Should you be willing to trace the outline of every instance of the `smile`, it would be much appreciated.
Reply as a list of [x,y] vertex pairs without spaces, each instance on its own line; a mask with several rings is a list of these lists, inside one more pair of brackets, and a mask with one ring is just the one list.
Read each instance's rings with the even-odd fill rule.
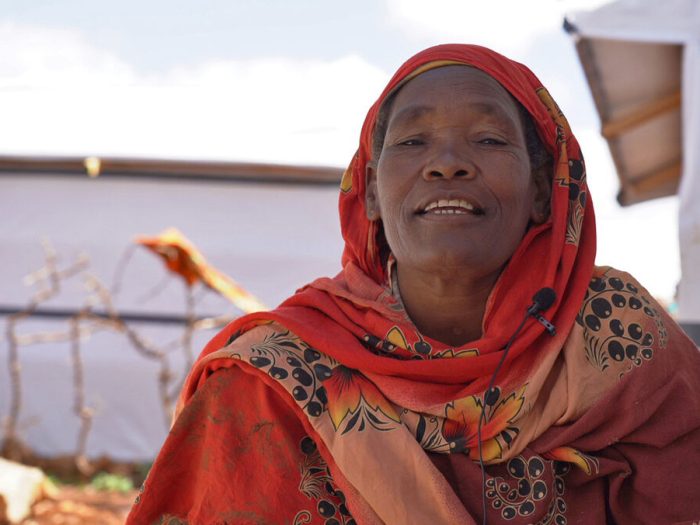
[[442,215],[463,215],[468,214],[479,215],[483,215],[483,210],[463,199],[441,199],[439,200],[433,201],[426,205],[422,212],[423,215],[427,214]]

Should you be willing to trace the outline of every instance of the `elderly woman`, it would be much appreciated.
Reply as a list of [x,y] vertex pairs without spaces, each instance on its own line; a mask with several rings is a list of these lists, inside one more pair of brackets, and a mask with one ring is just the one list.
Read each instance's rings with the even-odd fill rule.
[[312,282],[273,311],[236,319],[211,341],[195,366],[184,389],[176,422],[131,513],[129,523],[356,523],[661,524],[700,519],[697,467],[700,463],[700,354],[647,291],[628,274],[595,266],[595,223],[579,146],[559,108],[528,68],[477,46],[445,45],[423,51],[401,66],[365,120],[359,149],[341,182],[340,213],[345,247],[340,274]]

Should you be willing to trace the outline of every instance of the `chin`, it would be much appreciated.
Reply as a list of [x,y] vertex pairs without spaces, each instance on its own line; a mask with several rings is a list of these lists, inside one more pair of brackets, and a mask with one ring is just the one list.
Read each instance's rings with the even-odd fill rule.
[[455,272],[470,274],[477,276],[489,275],[495,272],[499,273],[504,264],[500,261],[489,261],[485,260],[482,253],[478,250],[461,249],[457,250],[453,246],[442,250],[433,250],[431,255],[422,257],[415,265],[425,272],[432,272],[438,274],[450,274],[454,275]]

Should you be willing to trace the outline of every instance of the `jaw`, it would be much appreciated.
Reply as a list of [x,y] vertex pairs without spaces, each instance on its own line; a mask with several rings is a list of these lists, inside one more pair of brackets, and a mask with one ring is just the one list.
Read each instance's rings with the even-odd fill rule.
[[482,267],[477,268],[470,264],[465,265],[465,261],[456,257],[439,257],[440,266],[436,267],[434,263],[427,259],[419,261],[411,261],[407,263],[397,259],[397,270],[401,291],[406,286],[423,291],[418,295],[425,298],[429,296],[440,299],[435,302],[446,310],[443,314],[448,315],[455,314],[448,305],[454,301],[466,300],[473,296],[487,296],[500,276],[503,265],[490,270]]
[[504,238],[504,232],[510,231],[493,213],[487,213],[483,215],[467,214],[421,214],[407,213],[392,231],[385,230],[386,239],[397,261],[407,267],[412,267],[418,272],[439,276],[441,280],[449,281],[480,280],[487,276],[498,275],[510,257],[509,247],[517,247],[517,240]]

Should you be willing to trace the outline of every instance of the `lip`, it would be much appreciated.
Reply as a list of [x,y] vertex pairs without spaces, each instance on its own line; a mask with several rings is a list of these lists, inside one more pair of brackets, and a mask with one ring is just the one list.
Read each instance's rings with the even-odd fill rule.
[[[422,217],[449,218],[460,218],[465,216],[474,217],[482,216],[486,209],[473,196],[457,192],[440,192],[432,194],[421,200],[420,204],[416,208],[414,213]],[[480,210],[481,213],[476,213],[473,211],[466,211],[466,213],[440,214],[430,213],[426,213],[424,209],[432,203],[445,200],[448,201],[464,201],[471,206],[473,210]]]
[[416,219],[421,222],[436,224],[462,225],[473,224],[482,224],[483,216],[475,215],[471,213],[455,214],[445,214],[428,213],[416,215]]

